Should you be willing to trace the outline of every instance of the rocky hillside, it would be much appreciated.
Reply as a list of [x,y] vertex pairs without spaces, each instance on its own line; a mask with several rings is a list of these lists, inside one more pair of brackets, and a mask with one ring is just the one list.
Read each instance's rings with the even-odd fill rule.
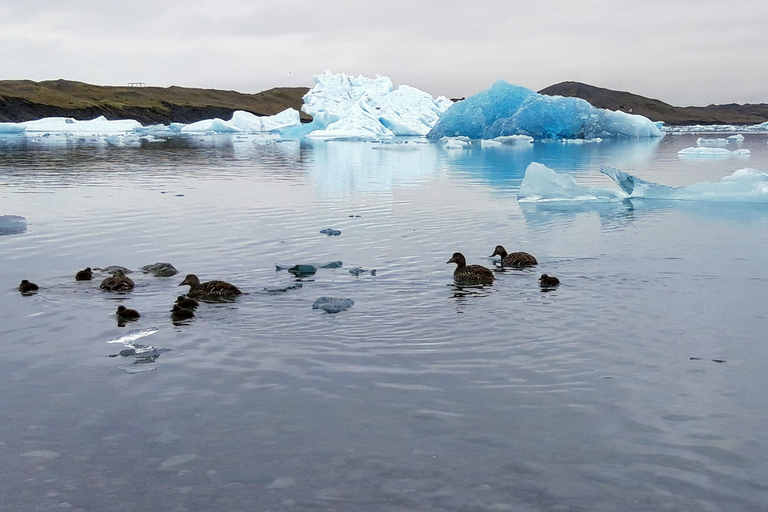
[[[275,88],[255,94],[247,94],[231,91],[177,87],[128,87],[98,86],[79,82],[63,80],[37,82],[25,80],[0,80],[0,122],[22,122],[48,117],[70,117],[81,120],[88,120],[102,115],[109,119],[135,119],[145,125],[154,124],[168,124],[172,122],[189,123],[212,118],[230,119],[234,110],[244,110],[257,115],[273,115],[291,107],[299,111],[308,88]],[[310,121],[310,117],[302,112],[302,121]]]
[[577,82],[563,82],[548,87],[538,92],[542,94],[581,98],[598,108],[624,111],[642,115],[654,121],[662,121],[671,125],[716,124],[758,124],[768,121],[768,104],[744,104],[711,105],[704,107],[677,107],[655,99],[648,98],[627,92],[617,91],[597,87]]

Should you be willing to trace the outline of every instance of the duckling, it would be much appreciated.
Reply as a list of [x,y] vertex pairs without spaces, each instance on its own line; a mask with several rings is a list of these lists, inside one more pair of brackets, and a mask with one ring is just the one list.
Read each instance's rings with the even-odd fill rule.
[[25,279],[24,278],[18,288],[18,290],[23,294],[30,294],[38,290],[40,286]]
[[493,253],[490,257],[497,256],[497,255],[501,257],[502,266],[524,267],[537,265],[538,263],[534,256],[526,252],[519,251],[517,252],[507,253],[503,246],[497,245]]
[[91,267],[86,267],[86,268],[77,272],[75,277],[76,281],[87,281],[92,279],[92,275],[93,275]]
[[197,276],[193,274],[188,274],[179,286],[189,285],[190,289],[186,296],[197,298],[227,298],[234,297],[242,293],[235,285],[222,281],[216,280],[201,283]]
[[465,257],[457,251],[446,263],[456,263],[457,266],[454,272],[454,279],[457,284],[491,284],[494,279],[494,275],[491,270],[480,265],[467,265]]
[[116,315],[119,320],[132,321],[136,320],[140,318],[139,312],[133,309],[126,308],[123,304],[117,307]]
[[118,269],[113,272],[112,276],[104,279],[100,285],[100,288],[109,291],[128,291],[132,290],[135,284],[133,280],[126,276],[123,270]]
[[546,288],[555,287],[560,284],[560,280],[554,276],[550,276],[546,274],[542,274],[538,280],[542,288]]
[[171,311],[171,317],[173,321],[186,320],[194,317],[195,315],[193,311],[189,309],[183,308],[175,303]]
[[180,295],[177,299],[175,304],[179,305],[182,308],[187,309],[191,309],[199,307],[199,303],[197,300]]

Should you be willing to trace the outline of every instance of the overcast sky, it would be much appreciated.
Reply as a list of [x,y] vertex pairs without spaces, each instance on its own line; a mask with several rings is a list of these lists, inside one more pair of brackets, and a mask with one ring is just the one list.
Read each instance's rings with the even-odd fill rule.
[[256,92],[278,86],[313,86],[312,76],[327,69],[335,73],[389,76],[395,84],[408,84],[438,96],[458,97],[474,95],[500,79],[536,90],[561,81],[577,81],[652,97],[679,106],[718,103],[768,103],[768,1],[726,2],[719,0],[528,0],[376,0],[205,0],[122,0],[0,0],[0,79],[67,79],[105,85],[125,85],[131,81],[160,86],[174,85]]

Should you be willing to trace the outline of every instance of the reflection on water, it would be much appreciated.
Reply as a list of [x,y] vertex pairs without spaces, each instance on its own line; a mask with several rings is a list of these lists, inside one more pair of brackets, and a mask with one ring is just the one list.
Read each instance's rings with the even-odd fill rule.
[[[677,135],[654,143],[534,144],[530,148],[497,147],[447,151],[412,139],[407,150],[352,142],[316,143],[228,135],[183,137],[126,147],[78,142],[50,144],[0,137],[0,215],[25,216],[27,230],[0,238],[0,397],[0,509],[17,510],[631,510],[760,510],[768,497],[764,332],[768,327],[764,306],[767,213],[765,206],[641,200],[596,204],[518,204],[515,198],[527,164],[536,159],[588,186],[608,186],[598,167],[610,164],[647,180],[678,186],[731,174],[741,162],[682,162],[675,155],[696,140]],[[173,323],[170,312],[186,273],[234,283],[245,292],[232,303],[201,303],[192,322]],[[169,260],[181,274],[165,278],[135,272],[133,292],[113,295],[72,277],[79,268],[121,265],[134,269]],[[495,271],[493,286],[456,286],[447,260],[455,251]],[[535,254],[540,264],[531,270],[499,269],[488,256],[497,244]],[[311,307],[320,296],[354,299],[354,307],[330,315]],[[765,135],[749,134],[741,147],[752,149],[751,165],[759,168],[766,152]],[[119,304],[142,312],[140,319],[123,328],[114,325]],[[284,263],[317,265],[311,276],[277,270]],[[559,277],[561,285],[544,293],[537,281],[542,272]],[[22,278],[41,285],[35,296],[23,296],[15,289]],[[138,365],[134,354],[119,355],[127,340],[149,356]],[[319,232],[328,227],[342,232],[336,237]]]

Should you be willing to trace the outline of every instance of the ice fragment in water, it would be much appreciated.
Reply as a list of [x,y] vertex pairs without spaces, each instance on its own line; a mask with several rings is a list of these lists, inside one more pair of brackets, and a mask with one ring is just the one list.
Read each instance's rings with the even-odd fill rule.
[[144,266],[140,269],[145,273],[150,273],[157,277],[170,277],[174,275],[178,274],[178,271],[172,264],[163,262],[160,262]]
[[25,232],[27,228],[27,221],[25,217],[14,215],[2,215],[0,218],[0,236],[19,234]]
[[330,228],[328,228],[320,230],[320,233],[325,234],[329,236],[338,236],[342,233],[340,232],[342,231]]
[[337,313],[346,309],[347,309],[356,303],[353,300],[348,298],[335,298],[324,296],[316,300],[313,305],[313,309],[321,309],[329,313]]

